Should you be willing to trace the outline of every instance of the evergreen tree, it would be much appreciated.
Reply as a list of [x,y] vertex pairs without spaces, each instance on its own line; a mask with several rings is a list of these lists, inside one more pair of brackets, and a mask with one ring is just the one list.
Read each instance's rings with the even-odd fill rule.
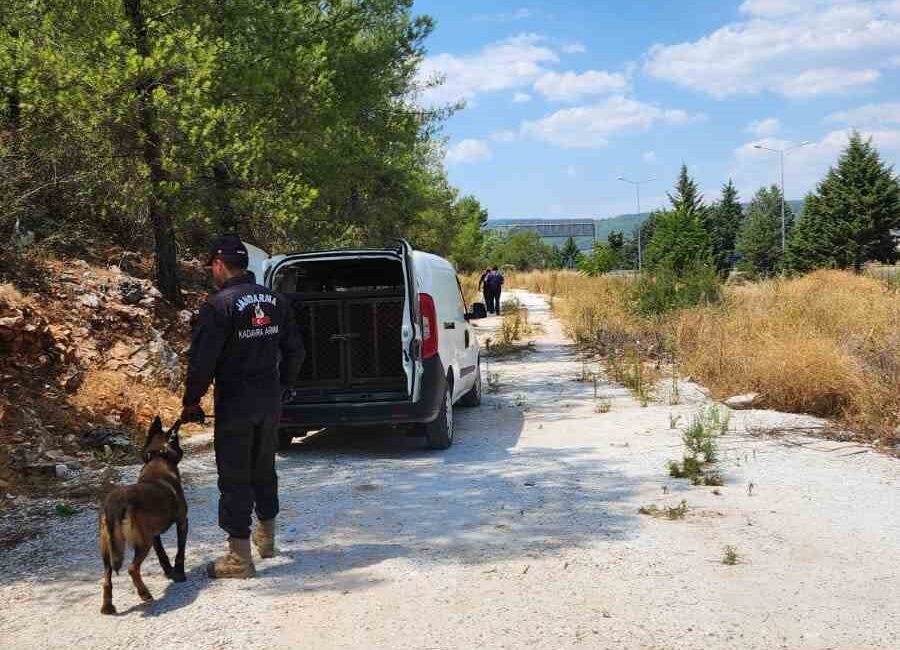
[[569,237],[560,251],[561,260],[563,268],[576,268],[582,257],[582,254],[573,237]]
[[465,196],[454,205],[454,213],[452,221],[456,223],[457,231],[452,241],[452,246],[448,256],[456,263],[458,269],[471,272],[479,269],[484,264],[481,253],[484,240],[484,226],[488,218],[488,213],[474,196]]
[[716,268],[721,271],[728,270],[732,264],[729,260],[735,251],[735,243],[743,217],[743,210],[738,198],[738,193],[730,178],[728,183],[723,186],[721,199],[705,212],[704,217],[705,226],[710,236]]
[[597,241],[593,246],[591,252],[580,259],[578,267],[581,271],[589,275],[599,275],[618,268],[622,265],[622,258],[620,252],[614,248],[612,244],[608,242]]
[[666,193],[671,203],[673,211],[683,210],[689,213],[699,213],[703,211],[705,207],[703,201],[703,197],[700,193],[694,180],[689,176],[686,164],[682,163],[679,174],[673,193]]
[[803,215],[799,220],[788,247],[788,264],[793,270],[806,271],[819,267],[855,268],[858,272],[867,260],[877,260],[891,264],[897,261],[896,245],[891,234],[891,229],[900,227],[900,184],[891,167],[882,161],[871,140],[864,140],[858,132],[853,132],[836,166],[832,167],[818,186],[816,192],[807,196]]
[[677,274],[681,274],[695,265],[710,262],[712,251],[709,236],[701,221],[701,215],[689,208],[688,204],[683,204],[680,208],[658,213],[657,222],[653,236],[645,250],[644,263],[645,268],[653,269],[665,266]]
[[[739,267],[757,274],[768,275],[780,271],[783,267],[781,227],[781,192],[777,185],[773,185],[768,188],[761,188],[756,194],[748,207],[736,241],[736,250],[743,257]],[[794,216],[789,204],[785,204],[785,223],[788,236],[790,234]]]
[[621,232],[613,231],[608,234],[607,240],[610,245],[613,249],[620,254],[624,246],[624,234]]
[[647,217],[638,227],[634,229],[628,239],[624,244],[621,252],[623,268],[629,268],[638,269],[638,248],[639,242],[644,255],[646,255],[647,246],[652,239],[662,211],[653,211]]

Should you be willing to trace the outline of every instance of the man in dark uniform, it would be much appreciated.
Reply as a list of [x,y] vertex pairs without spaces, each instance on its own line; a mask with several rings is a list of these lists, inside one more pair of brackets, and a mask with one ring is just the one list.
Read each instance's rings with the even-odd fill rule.
[[208,575],[215,578],[245,578],[255,576],[250,537],[251,514],[255,507],[258,523],[252,538],[261,557],[274,556],[275,518],[279,510],[275,461],[283,389],[293,384],[305,356],[302,340],[293,322],[292,308],[283,297],[256,283],[253,273],[247,271],[248,255],[246,248],[236,235],[224,235],[212,242],[207,261],[217,290],[202,307],[192,338],[183,404],[182,421],[203,423],[205,416],[199,404],[214,379],[215,431],[214,443],[219,479],[219,524],[228,534],[228,553],[207,566]]

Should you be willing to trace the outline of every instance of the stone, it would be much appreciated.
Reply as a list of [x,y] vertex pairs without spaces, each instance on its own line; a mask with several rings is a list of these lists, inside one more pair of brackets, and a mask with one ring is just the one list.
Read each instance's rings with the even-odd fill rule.
[[98,427],[87,431],[82,434],[82,442],[87,446],[97,448],[103,448],[108,453],[112,453],[112,449],[132,451],[134,447],[127,433],[117,429],[108,427]]
[[118,289],[123,301],[127,304],[132,305],[138,304],[145,298],[145,291],[144,287],[140,281],[128,278],[124,278],[119,282]]
[[759,393],[754,392],[745,394],[737,395],[730,397],[723,402],[726,407],[737,410],[752,409],[759,398]]
[[87,293],[79,297],[79,303],[92,309],[99,309],[103,306],[103,302],[99,295]]

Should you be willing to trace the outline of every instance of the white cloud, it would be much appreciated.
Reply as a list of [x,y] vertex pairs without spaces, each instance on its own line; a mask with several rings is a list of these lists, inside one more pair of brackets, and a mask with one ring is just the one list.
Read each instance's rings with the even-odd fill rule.
[[576,54],[583,53],[587,52],[587,48],[583,43],[579,42],[575,42],[568,44],[564,45],[561,49],[562,52],[568,54]]
[[625,91],[629,84],[627,77],[620,73],[610,73],[603,71],[589,70],[580,74],[570,71],[564,73],[548,72],[536,80],[534,84],[534,89],[548,99],[554,101],[574,102],[585,96]]
[[781,128],[780,122],[777,118],[771,117],[751,122],[744,130],[759,137],[765,137],[775,135]]
[[490,159],[492,155],[491,149],[484,141],[475,139],[465,139],[448,148],[445,159],[448,164],[469,164],[483,162]]
[[513,103],[526,103],[531,101],[532,97],[530,94],[523,92],[516,92],[513,97]]
[[[835,129],[810,145],[788,151],[785,156],[785,193],[788,199],[801,199],[808,192],[813,190],[847,145],[848,131]],[[743,200],[749,200],[760,187],[779,183],[778,155],[772,152],[755,148],[756,143],[775,149],[793,146],[798,143],[782,139],[766,138],[762,140],[745,143],[734,150],[733,160],[729,172],[740,192]],[[900,156],[900,130],[879,129],[861,132],[864,137],[870,137],[883,156],[889,159]]]
[[655,124],[684,124],[704,117],[700,115],[692,115],[682,110],[665,109],[621,96],[614,96],[599,104],[563,109],[536,121],[522,123],[521,131],[523,135],[545,141],[564,148],[593,148],[606,146],[608,137],[616,133],[645,131]]
[[826,118],[826,122],[846,124],[852,126],[875,126],[887,124],[900,124],[900,102],[886,102],[866,105],[852,109],[833,113]]
[[652,163],[656,162],[657,158],[655,151],[647,151],[642,154],[642,158],[645,162]]
[[507,143],[515,141],[517,139],[518,135],[516,131],[508,130],[503,130],[492,133],[490,136],[490,139],[495,142]]
[[859,86],[867,85],[877,80],[880,76],[880,72],[876,70],[850,70],[835,68],[824,68],[806,71],[785,81],[782,88],[782,93],[787,97],[798,98],[813,97],[825,94],[841,94],[849,91]]
[[472,98],[478,93],[505,90],[527,86],[547,71],[544,65],[558,62],[558,55],[543,44],[544,38],[535,34],[522,34],[488,45],[477,53],[459,56],[445,53],[426,58],[420,67],[419,76],[421,85],[442,76],[442,85],[427,89],[421,94],[425,105],[449,103]]
[[900,54],[900,3],[893,1],[850,2],[846,0],[749,0],[740,7],[747,19],[726,25],[695,41],[669,45],[653,45],[644,68],[650,75],[721,98],[743,94],[757,94],[767,90],[790,97],[810,97],[823,94],[842,93],[873,84],[880,76],[879,70],[890,66],[890,61]]

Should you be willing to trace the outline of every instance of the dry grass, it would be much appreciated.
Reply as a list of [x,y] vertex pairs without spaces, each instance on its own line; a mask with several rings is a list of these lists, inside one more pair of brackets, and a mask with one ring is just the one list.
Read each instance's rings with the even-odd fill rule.
[[460,283],[465,300],[470,309],[474,302],[483,302],[483,297],[481,292],[478,288],[478,283],[481,273],[469,273],[467,274],[459,274]]
[[818,271],[800,278],[771,280],[740,286],[728,286],[721,305],[686,309],[658,319],[643,318],[633,313],[629,279],[604,277],[591,278],[570,272],[540,272],[510,275],[509,285],[549,295],[570,336],[580,345],[591,348],[609,359],[622,359],[638,350],[644,358],[668,359],[668,351],[677,350],[682,374],[692,375],[719,397],[753,391],[761,394],[766,407],[838,418],[863,434],[890,440],[900,422],[900,289],[884,281],[843,271]]
[[699,308],[683,311],[676,322],[677,342],[684,371],[693,375],[719,395],[759,391],[768,407],[840,418],[865,431],[890,433],[900,420],[900,293],[877,280],[840,271],[819,271],[797,279],[768,281],[729,289],[724,305],[714,308]]

